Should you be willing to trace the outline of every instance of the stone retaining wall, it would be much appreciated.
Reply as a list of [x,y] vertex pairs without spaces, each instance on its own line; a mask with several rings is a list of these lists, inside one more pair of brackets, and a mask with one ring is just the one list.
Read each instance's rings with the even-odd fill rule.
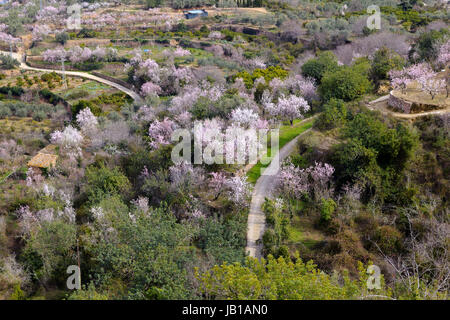
[[437,110],[445,108],[445,105],[434,104],[424,103],[420,103],[413,101],[409,101],[395,95],[395,91],[391,91],[388,101],[388,105],[397,111],[405,113],[418,113],[430,111]]
[[412,104],[411,102],[405,101],[403,99],[399,98],[392,94],[392,91],[389,96],[388,103],[389,106],[393,108],[397,111],[405,113],[409,113],[411,112]]
[[100,78],[113,82],[122,86],[129,89],[134,91],[134,87],[130,84],[122,80],[111,77],[97,72],[91,72],[91,74]]

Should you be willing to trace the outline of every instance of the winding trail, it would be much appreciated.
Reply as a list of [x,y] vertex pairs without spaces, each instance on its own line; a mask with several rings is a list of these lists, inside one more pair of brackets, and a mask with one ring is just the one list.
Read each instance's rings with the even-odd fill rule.
[[[102,83],[115,88],[123,92],[128,95],[136,101],[138,102],[142,102],[141,96],[132,90],[123,86],[119,84],[85,72],[71,71],[66,71],[49,69],[41,68],[36,68],[28,66],[24,61],[23,57],[20,53],[12,52],[13,59],[14,58],[20,62],[20,69],[33,71],[48,72],[54,72],[58,74],[64,74],[68,76],[78,77],[87,79]],[[10,55],[9,52],[0,51],[0,54]]]
[[[311,129],[308,129],[298,135],[279,150],[278,156],[273,157],[276,161],[272,161],[270,165],[263,171],[271,173],[266,175],[262,174],[260,178],[256,182],[252,196],[248,218],[247,231],[247,243],[245,251],[250,256],[258,259],[262,257],[262,239],[265,229],[265,215],[262,210],[262,206],[266,197],[270,196],[272,191],[279,168],[279,164],[290,155],[293,151],[299,138],[311,131]],[[309,121],[315,117],[310,117],[300,122],[299,124]]]
[[[262,239],[265,229],[265,215],[262,208],[265,198],[270,196],[273,188],[278,170],[277,164],[280,163],[292,153],[299,138],[308,133],[312,129],[308,129],[297,136],[283,147],[279,152],[279,160],[271,163],[266,169],[271,171],[272,175],[262,175],[256,182],[253,193],[248,217],[247,234],[247,245],[245,250],[248,255],[257,258],[262,258]],[[390,95],[386,95],[368,103],[367,107],[372,110],[377,110],[384,114],[387,114],[397,118],[406,119],[413,119],[429,115],[440,115],[450,113],[450,106],[445,109],[431,111],[414,114],[409,114],[394,112],[387,109],[387,101]],[[313,118],[306,118],[302,122],[310,120]]]

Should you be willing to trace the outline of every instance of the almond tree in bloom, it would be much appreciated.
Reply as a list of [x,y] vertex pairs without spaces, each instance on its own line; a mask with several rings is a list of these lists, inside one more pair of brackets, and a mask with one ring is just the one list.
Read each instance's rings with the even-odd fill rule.
[[214,196],[214,200],[218,200],[217,199],[225,188],[227,182],[227,178],[225,174],[221,172],[211,172],[211,177],[209,181],[209,186],[213,191],[215,195]]
[[146,60],[139,63],[139,67],[134,77],[139,76],[146,76],[151,82],[155,83],[159,83],[160,81],[160,70],[161,72],[159,65],[155,61],[151,59]]
[[63,60],[65,61],[68,56],[68,53],[61,47],[62,48],[53,49],[49,49],[44,52],[42,56],[43,56],[44,61],[50,62],[53,63],[61,62]]
[[407,87],[411,82],[412,81],[410,78],[402,76],[398,77],[396,77],[391,80],[391,84],[394,89],[401,89],[402,93],[404,94]]
[[187,50],[180,47],[178,47],[174,50],[173,55],[175,57],[182,57],[191,55],[190,51]]
[[401,88],[403,93],[404,93],[407,87],[411,82],[416,81],[422,83],[429,79],[434,78],[436,74],[427,63],[423,63],[419,64],[416,64],[404,69],[400,70],[392,70],[388,73],[391,80],[392,86],[396,89]]
[[288,161],[283,164],[277,177],[276,188],[280,194],[286,195],[288,198],[295,199],[300,199],[305,194],[309,192],[315,195],[316,199],[323,197],[329,193],[329,184],[335,169],[330,165],[316,162],[314,166],[304,169],[297,167]]
[[262,69],[266,68],[266,64],[263,58],[261,57],[255,57],[255,58],[244,60],[243,60],[241,64],[242,64],[249,68],[250,69],[255,69],[259,68]]
[[150,125],[149,130],[149,136],[151,140],[150,145],[153,149],[157,149],[161,145],[166,145],[171,143],[171,136],[175,128],[176,128],[176,124],[171,120],[165,117],[163,121],[156,120]]
[[171,106],[169,111],[176,114],[180,114],[189,110],[195,104],[199,97],[205,97],[214,102],[220,99],[224,92],[224,88],[220,85],[216,85],[212,86],[209,82],[203,81],[199,86],[189,85],[184,87],[181,93],[174,97],[171,102]]
[[107,56],[107,50],[105,48],[97,46],[95,50],[92,51],[92,56],[94,56],[97,61],[103,61]]
[[44,180],[44,178],[40,173],[39,171],[35,170],[32,168],[28,168],[26,175],[26,185],[29,187],[39,188]]
[[236,108],[238,109],[234,109],[231,113],[230,119],[232,123],[238,124],[243,127],[245,128],[254,127],[258,124],[259,117],[257,113],[251,109],[245,108]]
[[219,40],[223,38],[224,38],[224,36],[221,32],[217,31],[213,31],[209,33],[208,38],[211,39]]
[[58,15],[59,11],[56,7],[52,6],[47,6],[40,10],[38,14],[38,15],[42,17],[49,17],[53,16]]
[[37,24],[39,25],[34,26],[32,33],[32,40],[35,41],[42,41],[44,37],[48,36],[51,32],[51,29],[47,26],[49,25],[41,25]]
[[187,112],[196,102],[200,96],[201,92],[201,89],[197,87],[189,87],[188,90],[183,90],[183,92],[173,98],[171,102],[170,112],[177,114],[184,113],[182,112]]
[[80,155],[81,155],[81,145],[83,141],[83,137],[80,131],[69,125],[62,131],[56,131],[51,134],[51,142],[58,145],[62,152],[69,156],[69,158],[74,159]]
[[226,194],[229,200],[239,206],[248,206],[248,199],[250,196],[252,191],[251,186],[247,181],[246,176],[240,176],[228,177],[222,172],[212,172],[208,184],[214,194],[214,201],[222,194]]
[[26,236],[30,236],[41,228],[43,223],[48,223],[52,222],[56,220],[60,220],[64,221],[68,223],[75,223],[75,211],[71,208],[66,207],[61,211],[56,211],[52,208],[43,209],[33,213],[28,206],[22,206],[15,212],[18,217],[19,224],[22,234]]
[[9,44],[10,48],[10,52],[12,55],[12,50],[13,44],[20,42],[21,40],[20,38],[16,38],[11,35],[4,32],[0,32],[0,41],[5,43]]
[[131,204],[133,204],[137,210],[138,210],[146,214],[150,211],[149,202],[148,198],[147,198],[140,196],[136,199],[131,201]]
[[450,63],[450,40],[449,40],[440,47],[437,60],[437,63],[444,67],[448,64]]
[[148,96],[158,96],[162,91],[161,87],[151,82],[147,82],[142,85],[141,90],[142,95],[147,97]]
[[176,122],[182,127],[185,128],[189,127],[192,121],[192,114],[186,111],[181,113],[175,117]]
[[195,146],[201,147],[203,151],[207,147],[211,150],[215,150],[214,155],[211,154],[211,157],[206,160],[204,157],[204,161],[214,163],[214,157],[219,157],[223,156],[224,146],[223,148],[224,135],[222,131],[224,125],[221,119],[217,118],[212,119],[205,119],[201,121],[195,121],[193,130],[193,134]]
[[443,91],[446,87],[446,80],[442,79],[426,79],[420,81],[423,90],[431,95],[432,99],[433,100],[437,94],[438,94]]
[[190,68],[186,67],[181,68],[177,68],[173,65],[171,72],[172,70],[172,74],[175,79],[174,86],[177,92],[179,92],[181,88],[188,84],[193,80],[193,76]]
[[91,59],[92,57],[92,50],[86,47],[84,47],[79,58],[81,62],[87,61]]
[[327,163],[315,162],[315,165],[307,169],[311,179],[310,182],[310,187],[315,194],[316,195],[316,199],[325,196],[326,192],[329,190],[328,185],[335,170],[334,167]]
[[310,107],[305,99],[294,95],[290,95],[289,97],[281,96],[278,101],[278,102],[271,111],[272,115],[277,116],[283,119],[289,120],[292,126],[294,119],[302,118],[304,113],[308,111]]
[[300,96],[304,97],[310,104],[313,100],[318,98],[316,85],[314,79],[310,78],[305,78],[299,74],[289,78],[284,81],[284,84],[292,93],[302,95]]
[[67,51],[62,48],[50,49],[46,50],[43,54],[44,61],[53,62],[51,63],[59,62],[63,59],[69,59],[72,63],[76,63],[90,61],[114,61],[117,57],[117,50],[113,48],[103,48],[97,46],[95,50],[92,50],[86,47],[82,48],[79,46],[76,46]]
[[249,203],[248,199],[251,195],[251,185],[247,180],[247,176],[237,176],[227,179],[226,186],[228,190],[227,193],[229,200],[233,202],[236,206],[243,207],[247,207]]
[[[274,78],[269,82],[269,86],[271,89],[271,98],[278,97],[285,91],[287,82],[282,80],[278,78]],[[270,91],[268,90],[264,90],[268,92]]]
[[192,188],[201,184],[204,179],[202,169],[200,168],[194,168],[192,164],[182,160],[176,163],[172,166],[169,169],[170,178],[171,184],[174,189],[181,190],[192,190]]
[[308,180],[306,170],[298,168],[290,162],[285,162],[282,166],[278,174],[276,184],[276,188],[279,193],[289,198],[294,199],[298,199],[305,194],[308,190]]
[[244,97],[244,98],[248,97],[248,93],[244,80],[241,78],[236,78],[232,86],[232,88],[237,89],[238,91],[239,96]]
[[171,62],[168,66],[161,66],[150,58],[142,62],[141,57],[139,52],[126,66],[126,70],[133,79],[136,86],[141,87],[143,83],[150,82],[159,85],[162,90],[162,93],[166,95],[170,95],[178,93],[194,79],[191,69],[187,67],[176,68]]
[[78,113],[76,117],[77,124],[78,124],[80,128],[82,133],[87,136],[90,137],[97,133],[98,127],[98,121],[91,111],[90,108],[85,108]]

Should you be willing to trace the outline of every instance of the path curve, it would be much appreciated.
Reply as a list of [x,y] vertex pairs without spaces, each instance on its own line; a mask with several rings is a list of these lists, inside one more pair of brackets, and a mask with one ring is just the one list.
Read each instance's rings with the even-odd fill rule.
[[[28,66],[24,61],[23,57],[20,53],[12,52],[13,59],[14,58],[20,62],[20,69],[33,71],[48,72],[54,72],[58,74],[64,74],[68,76],[78,77],[87,79],[102,83],[115,88],[123,92],[128,95],[136,101],[138,102],[142,102],[141,96],[132,90],[123,86],[119,84],[85,72],[71,71],[66,71],[49,69],[41,68],[36,68]],[[0,51],[0,54],[10,55],[9,52]]]
[[[275,182],[276,175],[262,175],[256,182],[253,193],[248,217],[247,234],[247,245],[245,251],[250,257],[262,258],[262,239],[265,229],[265,215],[262,208],[265,198],[271,195],[272,188]],[[429,111],[416,114],[405,114],[391,111],[381,105],[386,103],[390,95],[386,95],[368,103],[367,107],[372,110],[377,110],[384,114],[388,114],[398,118],[408,119],[412,119],[429,115],[438,115],[450,113],[450,107],[445,109]],[[308,129],[297,136],[283,147],[279,153],[279,164],[292,153],[299,138],[309,132],[312,129]],[[275,164],[271,163],[267,169],[276,170],[275,172],[277,172]],[[314,117],[304,119],[302,122],[310,120]]]
[[[245,251],[250,256],[258,259],[262,257],[262,239],[265,229],[265,215],[262,209],[262,206],[266,197],[270,196],[276,179],[276,174],[270,175],[262,175],[256,182],[252,196],[248,218],[247,231],[247,243]],[[281,149],[278,154],[279,158],[277,162],[273,161],[265,170],[270,170],[271,173],[278,173],[278,164],[283,162],[293,151],[299,138],[311,131],[311,128],[301,133],[284,146]],[[303,120],[301,123],[308,121],[315,117],[311,117]]]

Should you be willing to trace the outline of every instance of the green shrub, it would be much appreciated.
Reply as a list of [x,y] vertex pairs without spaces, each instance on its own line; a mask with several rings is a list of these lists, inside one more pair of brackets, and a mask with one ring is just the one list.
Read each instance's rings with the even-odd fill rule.
[[65,45],[70,38],[70,35],[66,32],[60,32],[56,34],[55,38],[56,42],[60,43],[61,45]]
[[42,111],[37,111],[39,112],[34,112],[32,117],[34,121],[39,121],[39,122],[45,119],[46,119],[47,115]]
[[26,296],[22,289],[21,290],[20,284],[16,284],[14,287],[14,291],[11,295],[9,299],[12,300],[26,300]]
[[395,228],[391,226],[380,226],[375,233],[374,241],[380,248],[384,254],[388,255],[398,253],[402,250],[403,246],[402,244],[403,238],[402,234]]
[[275,233],[273,229],[266,229],[262,238],[265,251],[269,253],[270,253],[270,250],[275,246],[276,242],[276,237]]
[[75,116],[82,110],[88,107],[95,116],[99,116],[102,112],[101,108],[96,105],[90,101],[85,100],[81,100],[76,103],[77,104],[72,105],[71,109],[73,117],[77,117]]
[[398,70],[402,69],[405,63],[404,59],[400,55],[393,51],[385,47],[383,47],[375,52],[374,56],[372,60],[370,74],[372,79],[376,82],[388,79],[388,72],[393,69]]
[[335,71],[338,67],[338,63],[337,58],[331,51],[327,51],[319,54],[317,58],[311,59],[305,63],[302,67],[302,74],[306,77],[310,77],[315,79],[316,83],[320,83],[325,73]]
[[131,185],[128,179],[118,168],[110,169],[101,164],[100,167],[91,166],[87,168],[86,173],[87,185],[88,183],[87,194],[88,198],[91,203],[97,203],[103,200],[104,198],[116,195],[122,197],[127,197],[127,196],[131,190]]
[[328,72],[323,76],[321,86],[320,84],[319,91],[323,99],[327,101],[333,98],[340,99],[347,101],[351,101],[357,99],[370,90],[371,84],[367,77],[351,68],[344,65],[337,70]]
[[16,59],[8,55],[2,54],[0,54],[0,63],[1,61],[0,67],[4,69],[13,69],[21,64],[20,63],[17,59]]
[[245,84],[248,89],[252,88],[255,80],[261,77],[265,79],[266,83],[269,83],[272,79],[276,78],[283,79],[287,77],[288,71],[279,66],[270,66],[265,69],[255,69],[251,74],[246,71],[243,71],[238,73],[232,77],[234,81],[237,78],[242,78]]
[[47,89],[43,89],[39,91],[39,94],[50,103],[54,105],[56,105],[61,102],[63,102],[63,99],[59,96]]
[[75,91],[71,93],[66,96],[66,99],[71,100],[79,99],[85,97],[89,95],[89,92],[88,92],[84,90],[78,90],[80,91]]
[[329,222],[332,218],[332,216],[337,206],[333,199],[326,199],[322,198],[321,201],[320,207],[321,221],[325,223]]
[[347,109],[345,104],[343,100],[333,98],[323,105],[323,111],[320,115],[315,122],[315,126],[320,130],[329,130],[341,126],[345,123],[347,115]]

